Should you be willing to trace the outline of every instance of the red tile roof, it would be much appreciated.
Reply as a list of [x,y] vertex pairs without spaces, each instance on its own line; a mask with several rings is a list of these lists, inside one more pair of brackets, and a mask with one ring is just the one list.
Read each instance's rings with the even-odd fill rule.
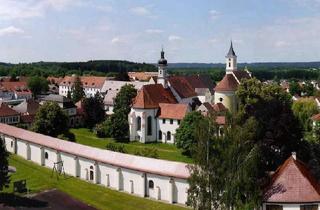
[[188,105],[184,104],[173,104],[159,103],[160,108],[158,113],[158,117],[162,119],[176,119],[181,120],[184,118],[188,111]]
[[232,74],[226,74],[223,79],[219,82],[215,88],[215,91],[235,91],[237,89],[238,85],[238,83]]
[[310,118],[314,121],[320,121],[320,112],[319,114],[314,115]]
[[265,192],[264,197],[264,202],[277,203],[299,203],[316,202],[320,202],[320,185],[316,180],[311,174],[307,167],[302,161],[296,160],[291,156],[280,166],[272,177],[271,183]]
[[144,81],[150,80],[151,77],[154,77],[158,75],[158,72],[128,72],[128,75],[130,78],[131,79],[137,80]]
[[212,106],[214,111],[217,112],[223,112],[229,110],[221,103],[217,103],[213,105]]
[[111,151],[92,147],[79,144],[72,142],[62,140],[33,132],[12,126],[0,123],[0,133],[6,135],[20,139],[34,144],[41,145],[45,147],[69,154],[77,156],[91,160],[100,162],[105,164],[109,164],[115,166],[125,168],[142,172],[150,173],[158,175],[165,176],[187,179],[190,175],[189,169],[187,168],[188,164],[177,162],[157,159],[138,156],[116,152]]
[[22,94],[25,93],[31,93],[27,86],[27,82],[25,81],[7,81],[3,82],[0,82],[0,89],[3,91],[9,91],[18,92]]
[[[105,77],[86,76],[85,76],[81,76],[83,77],[80,77],[82,84],[84,88],[97,88],[101,89],[103,85],[107,78]],[[74,76],[67,76],[63,78],[63,79],[59,84],[59,85],[64,86],[72,86],[74,82],[76,77]]]
[[231,72],[235,75],[235,76],[240,83],[242,79],[250,79],[251,77],[249,73],[247,71],[243,70],[239,70]]
[[186,77],[182,76],[173,76],[169,78],[169,82],[171,86],[177,93],[181,98],[187,98],[197,96],[195,89],[190,83],[187,79]]
[[177,102],[171,91],[169,89],[165,89],[161,84],[153,84],[149,85],[144,85],[138,92],[138,93],[133,102],[133,107],[136,108],[157,108],[159,107],[159,103],[177,103]]
[[0,106],[0,117],[14,116],[19,115],[19,113],[9,107],[7,104],[1,103]]

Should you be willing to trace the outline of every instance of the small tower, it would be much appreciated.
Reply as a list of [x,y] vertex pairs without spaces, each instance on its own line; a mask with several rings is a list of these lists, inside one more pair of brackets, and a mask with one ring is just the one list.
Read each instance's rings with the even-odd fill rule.
[[228,54],[226,56],[226,72],[227,74],[237,70],[237,57],[235,53],[233,48],[233,44],[231,40],[231,44]]
[[162,48],[161,55],[161,57],[159,61],[158,62],[158,75],[157,82],[158,84],[162,84],[164,88],[167,88],[167,61],[164,56],[164,52]]

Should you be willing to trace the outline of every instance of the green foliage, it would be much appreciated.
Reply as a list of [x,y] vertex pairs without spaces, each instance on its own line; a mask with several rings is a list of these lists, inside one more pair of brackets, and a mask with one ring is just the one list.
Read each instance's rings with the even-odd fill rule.
[[108,119],[101,123],[96,125],[94,130],[94,134],[95,133],[97,137],[101,138],[105,137],[109,137],[108,138],[112,136],[112,123],[110,118],[108,118]]
[[108,143],[106,146],[107,150],[109,150],[122,153],[127,153],[127,151],[124,145],[123,144],[113,143]]
[[56,102],[45,102],[39,109],[36,114],[34,123],[33,124],[32,130],[38,133],[42,133],[42,134],[51,136],[56,137],[61,134],[65,134],[68,133],[68,124],[69,120],[68,116],[59,106]]
[[74,134],[70,132],[65,132],[67,133],[59,134],[57,137],[57,138],[62,139],[68,141],[76,142],[75,141],[75,135]]
[[300,96],[302,91],[302,89],[297,81],[293,80],[295,81],[291,81],[289,84],[289,91],[292,96],[296,95]]
[[49,87],[48,86],[48,82],[45,78],[36,76],[34,77],[30,77],[27,82],[28,88],[32,91],[33,97],[35,97],[39,94],[48,91]]
[[9,154],[6,149],[5,146],[4,139],[1,138],[0,141],[0,191],[1,191],[6,187],[8,187],[10,181],[10,177],[8,173],[8,162]]
[[110,118],[110,122],[105,124],[106,125],[111,125],[110,132],[112,137],[116,139],[116,140],[120,140],[122,141],[128,139],[129,133],[128,114],[130,113],[132,101],[134,97],[135,97],[137,93],[136,90],[133,85],[124,85],[120,90],[115,99],[114,109],[114,113]]
[[134,154],[140,156],[148,157],[153,158],[157,158],[155,159],[159,158],[158,150],[156,148],[152,147],[151,148],[149,147],[144,147],[146,148],[138,149],[136,150]]
[[84,121],[85,125],[90,128],[94,127],[96,124],[102,122],[105,118],[105,114],[103,100],[100,94],[100,93],[97,92],[94,97],[84,98],[83,101]]
[[82,99],[85,95],[82,83],[80,77],[77,75],[75,78],[74,85],[73,83],[72,90],[72,100],[75,104],[76,103]]
[[128,72],[122,70],[121,69],[117,75],[116,74],[115,80],[120,81],[130,81],[130,76],[129,78]]
[[303,94],[304,92],[304,96],[314,96],[314,95],[316,91],[314,87],[310,81],[308,81],[303,85],[302,90]]
[[299,121],[303,128],[304,128],[304,132],[307,132],[311,130],[312,129],[311,125],[312,123],[310,118],[315,114],[319,112],[318,111],[317,105],[314,99],[308,98],[304,98],[306,99],[301,99],[293,103],[292,108],[294,114]]
[[175,138],[177,147],[182,149],[184,154],[190,156],[192,156],[193,148],[196,144],[196,138],[195,134],[196,128],[200,121],[204,119],[204,118],[200,112],[193,111],[193,112],[188,113],[183,120],[182,120],[180,125],[176,132]]

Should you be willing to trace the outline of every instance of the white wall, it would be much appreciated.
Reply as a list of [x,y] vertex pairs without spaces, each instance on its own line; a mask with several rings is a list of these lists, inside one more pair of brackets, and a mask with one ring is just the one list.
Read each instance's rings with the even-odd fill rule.
[[142,196],[144,196],[144,182],[145,184],[144,174],[141,172],[131,170],[127,169],[122,169],[123,186],[123,190],[126,192],[136,194]]
[[[300,205],[318,205],[318,210],[320,210],[320,203],[315,203],[301,204],[297,203],[299,204],[281,204],[273,203],[269,205],[281,205],[283,208],[283,210],[300,210]],[[263,210],[266,210],[266,204],[263,204]]]
[[14,147],[15,145],[14,138],[11,138],[6,136],[4,137],[5,141],[5,145],[7,150],[8,151],[12,153],[14,153]]
[[[158,119],[158,133],[157,131],[159,141],[163,142],[164,143],[174,143],[175,141],[175,137],[176,129],[179,128],[178,120],[174,119],[173,120],[172,119],[173,123],[172,125],[170,119],[165,119],[165,123],[163,123],[163,119],[159,118]],[[168,131],[171,132],[171,140],[167,140],[167,135]],[[159,131],[162,131],[162,140],[159,139]],[[181,124],[181,119],[180,122]]]
[[73,176],[77,176],[76,167],[77,159],[76,161],[76,156],[66,153],[62,152],[60,154],[61,161],[63,161],[63,164],[65,173]]
[[57,152],[54,150],[48,148],[44,148],[44,154],[46,153],[48,154],[48,158],[44,160],[44,165],[49,168],[53,169],[54,163],[57,162],[58,157],[57,156]]
[[40,164],[38,165],[42,165],[42,153],[41,146],[33,144],[30,144],[30,152],[31,150],[30,155],[31,159],[30,160],[34,162]]
[[24,157],[22,158],[28,159],[27,154],[27,142],[21,141],[22,140],[17,140],[17,153],[18,155]]

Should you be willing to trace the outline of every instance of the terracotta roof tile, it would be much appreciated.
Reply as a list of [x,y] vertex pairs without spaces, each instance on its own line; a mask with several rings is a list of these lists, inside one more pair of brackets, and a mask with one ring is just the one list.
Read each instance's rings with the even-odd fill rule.
[[177,102],[172,93],[169,89],[165,89],[161,84],[153,84],[149,85],[145,85],[139,90],[137,95],[134,100],[133,105],[134,108],[157,108],[159,107],[159,103],[177,103]]
[[235,75],[235,76],[240,83],[242,79],[249,79],[251,78],[250,74],[246,71],[242,70],[239,70],[231,72]]
[[19,115],[19,113],[9,107],[7,104],[1,103],[0,106],[0,117],[13,116]]
[[214,111],[217,112],[223,112],[229,110],[221,103],[217,103],[213,105],[212,106]]
[[174,76],[169,78],[169,82],[171,86],[177,93],[181,98],[187,98],[197,96],[196,91],[195,93],[195,88],[193,88],[189,81],[188,81],[186,77],[182,76]]
[[[83,77],[80,77],[82,84],[84,88],[97,88],[101,89],[103,86],[103,85],[107,78],[105,77],[86,76],[81,76]],[[72,86],[74,82],[76,77],[74,76],[67,76],[63,78],[63,79],[59,84],[59,85],[64,86]]]
[[223,79],[219,82],[215,88],[215,91],[235,91],[237,89],[238,85],[238,83],[232,74],[226,74]]
[[144,81],[150,80],[150,78],[158,75],[158,72],[128,72],[128,75],[130,78],[131,79],[137,80]]
[[158,113],[158,117],[162,119],[176,119],[181,120],[184,118],[188,111],[188,105],[184,104],[173,104],[159,103],[160,108]]
[[311,174],[307,167],[302,161],[296,160],[291,156],[280,166],[272,177],[271,183],[265,192],[264,197],[264,202],[281,203],[299,203],[316,202],[320,202],[320,185],[316,180]]
[[217,116],[215,121],[217,121],[215,122],[219,125],[225,125],[226,123],[226,117],[224,116]]

